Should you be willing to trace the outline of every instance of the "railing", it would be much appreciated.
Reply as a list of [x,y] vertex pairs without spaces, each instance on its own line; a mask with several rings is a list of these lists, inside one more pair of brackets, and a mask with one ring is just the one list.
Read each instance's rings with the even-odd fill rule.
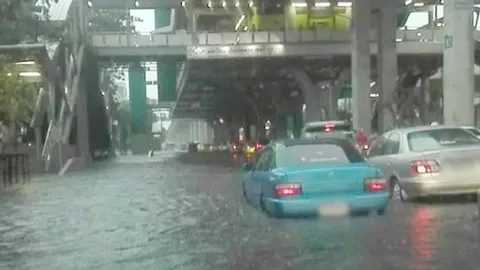
[[172,112],[175,111],[176,107],[177,106],[183,91],[189,75],[190,69],[190,62],[186,61],[182,63],[182,69],[180,72],[179,77],[176,78],[180,80],[177,82],[176,95],[176,100],[173,106],[172,111]]
[[[294,44],[303,43],[319,43],[326,42],[330,43],[339,42],[350,42],[351,38],[350,32],[338,30],[299,30],[297,31],[281,31],[259,32],[235,32],[213,33],[197,33],[193,35],[185,32],[164,34],[165,33],[159,33],[148,35],[130,35],[128,38],[126,33],[112,32],[96,32],[92,34],[92,44],[97,47],[156,47],[160,46],[169,47],[182,47],[196,45],[234,45],[239,44],[246,45],[251,44],[284,43],[290,43]],[[396,38],[398,42],[410,41],[421,42],[443,42],[444,33],[442,29],[435,30],[429,29],[420,29],[418,30],[397,30]],[[372,41],[376,41],[377,31],[373,30],[369,33]],[[475,31],[475,39],[480,39],[480,35],[479,31]]]
[[42,153],[42,157],[44,162],[44,167],[45,171],[48,171],[50,167],[52,151],[54,146],[55,140],[54,136],[56,135],[55,132],[55,126],[53,120],[51,120],[47,131],[45,141],[43,147]]
[[178,90],[178,86],[181,85],[184,75],[186,71],[186,67],[187,65],[186,61],[182,61],[178,67],[177,68],[176,87],[177,85],[176,93]]
[[24,183],[30,180],[30,168],[29,170],[30,164],[29,155],[25,153],[15,153],[11,154],[0,154],[0,168],[2,180],[4,187],[13,186],[15,178],[15,183],[19,183],[20,177],[21,177]]

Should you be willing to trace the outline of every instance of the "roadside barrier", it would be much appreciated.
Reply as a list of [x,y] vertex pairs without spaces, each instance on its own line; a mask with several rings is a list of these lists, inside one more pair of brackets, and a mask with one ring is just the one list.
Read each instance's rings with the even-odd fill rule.
[[13,185],[15,179],[15,183],[19,183],[21,178],[24,183],[30,180],[29,162],[30,162],[28,154],[14,153],[16,154],[4,154],[0,155],[0,169],[3,183],[5,188],[6,187]]

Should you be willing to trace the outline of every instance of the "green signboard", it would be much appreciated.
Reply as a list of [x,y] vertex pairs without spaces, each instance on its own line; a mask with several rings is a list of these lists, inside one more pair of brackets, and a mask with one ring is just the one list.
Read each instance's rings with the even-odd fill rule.
[[171,23],[171,15],[172,9],[155,9],[155,27],[156,29],[166,27],[170,25]]

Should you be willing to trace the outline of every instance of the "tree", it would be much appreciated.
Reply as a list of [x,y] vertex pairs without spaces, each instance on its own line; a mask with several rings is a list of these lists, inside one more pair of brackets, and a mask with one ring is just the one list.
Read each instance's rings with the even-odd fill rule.
[[57,0],[45,0],[45,6],[40,6],[37,4],[38,0],[17,0],[13,1],[4,1],[0,2],[0,45],[8,44],[31,43],[37,43],[43,40],[58,40],[63,31],[65,25],[62,23],[53,23],[49,20],[48,11],[51,3],[59,1]]
[[19,75],[19,70],[14,64],[10,64],[5,60],[0,60],[0,121],[7,123],[15,122],[19,124],[22,123],[29,123],[35,105],[36,93],[34,84],[26,81]]
[[16,149],[17,127],[27,127],[34,109],[37,94],[35,85],[30,82],[25,81],[19,74],[19,71],[15,64],[11,64],[5,59],[0,59],[0,125],[1,129],[0,134],[0,154],[4,151],[6,145],[13,143],[13,144]]

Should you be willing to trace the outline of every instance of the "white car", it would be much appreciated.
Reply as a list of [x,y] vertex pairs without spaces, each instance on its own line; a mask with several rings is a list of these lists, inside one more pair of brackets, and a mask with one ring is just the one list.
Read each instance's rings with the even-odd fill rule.
[[472,133],[478,138],[480,139],[480,130],[472,126],[463,126],[462,128]]
[[301,137],[304,138],[347,138],[353,140],[355,136],[354,132],[350,124],[346,121],[341,121],[336,120],[332,121],[328,121],[312,122],[306,124],[302,130]]

